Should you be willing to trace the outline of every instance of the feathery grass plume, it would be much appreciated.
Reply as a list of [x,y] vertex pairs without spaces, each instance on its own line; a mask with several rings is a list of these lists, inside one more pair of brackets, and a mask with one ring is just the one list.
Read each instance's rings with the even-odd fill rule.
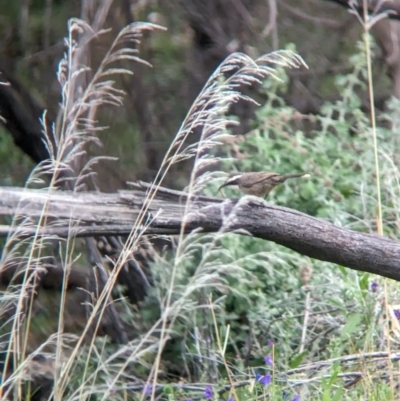
[[[280,51],[261,57],[254,61],[249,57],[240,53],[235,53],[231,55],[220,65],[207,82],[195,101],[165,156],[160,170],[155,180],[155,190],[148,195],[152,198],[157,189],[157,185],[161,183],[171,164],[193,157],[194,165],[187,190],[191,194],[196,193],[213,178],[212,174],[197,176],[198,172],[218,160],[210,154],[209,150],[220,144],[222,137],[228,135],[228,128],[232,121],[227,115],[230,106],[240,100],[254,101],[249,97],[243,94],[240,89],[244,87],[262,83],[267,77],[276,78],[274,71],[277,66],[297,68],[305,64],[298,55],[290,51]],[[160,305],[161,309],[161,338],[160,345],[152,374],[156,383],[161,360],[161,354],[169,332],[177,317],[182,317],[184,313],[185,303],[202,288],[218,288],[217,283],[221,283],[221,272],[223,268],[213,253],[218,235],[211,236],[203,247],[199,264],[190,280],[184,286],[185,291],[176,296],[177,290],[175,280],[187,252],[190,256],[191,250],[187,245],[188,239],[184,240],[185,221],[190,219],[190,207],[191,201],[189,197],[185,205],[183,224],[172,264],[166,293]],[[193,133],[196,128],[201,132],[199,142],[185,147],[185,142],[189,135]],[[226,270],[233,274],[237,266],[233,263],[226,266]],[[155,393],[153,389],[152,398]]]
[[[26,185],[39,185],[44,187],[43,196],[59,187],[70,189],[77,191],[84,187],[85,179],[92,175],[91,166],[101,158],[96,158],[83,163],[86,147],[90,141],[100,145],[95,133],[104,128],[96,125],[96,114],[100,106],[118,106],[122,104],[123,92],[115,87],[110,75],[121,74],[133,74],[130,70],[114,66],[121,62],[137,62],[149,65],[138,56],[137,48],[144,33],[160,27],[152,24],[134,23],[124,28],[116,37],[97,69],[93,71],[83,63],[84,56],[89,44],[108,30],[94,32],[88,24],[76,18],[69,20],[68,35],[66,41],[67,51],[60,63],[57,76],[61,87],[61,98],[60,111],[57,121],[51,129],[45,124],[46,113],[43,117],[44,140],[50,158],[38,165],[28,179]],[[9,322],[9,335],[5,342],[6,355],[5,366],[13,359],[14,372],[24,363],[28,349],[28,339],[30,323],[32,316],[33,295],[41,272],[45,250],[48,245],[54,244],[54,238],[50,236],[42,237],[37,229],[34,236],[28,239],[21,239],[20,235],[24,233],[24,228],[35,228],[60,223],[50,217],[48,203],[44,202],[42,212],[36,216],[32,216],[25,210],[19,210],[13,221],[20,229],[8,238],[2,257],[2,267],[17,257],[27,260],[21,267],[22,285],[10,287],[14,292],[2,294],[3,299],[14,300],[12,318]],[[65,252],[59,247],[65,269],[64,284],[72,261],[74,241],[69,238],[65,242]],[[61,303],[57,352],[59,361],[62,350],[63,312],[66,288],[62,288]],[[56,385],[55,397],[60,399],[66,388],[67,376]],[[74,225],[74,219],[71,213],[70,225]],[[1,379],[4,383],[6,371]],[[92,320],[97,311],[93,310]],[[60,239],[56,238],[56,242],[60,245]],[[84,333],[77,343],[81,343]],[[55,373],[61,368],[56,366]],[[48,270],[52,266],[45,266]],[[15,387],[20,388],[18,382]]]
[[[60,113],[53,137],[46,131],[47,140],[46,144],[51,155],[51,160],[59,161],[63,168],[69,170],[85,152],[84,148],[90,142],[100,143],[96,135],[99,130],[106,129],[96,125],[96,114],[99,107],[122,105],[124,92],[115,87],[115,82],[109,77],[116,74],[133,74],[133,72],[125,68],[118,67],[114,64],[128,61],[151,65],[139,57],[137,48],[145,31],[149,31],[160,27],[152,24],[140,23],[133,23],[121,30],[100,63],[96,71],[92,72],[90,68],[82,63],[82,57],[90,42],[94,41],[99,36],[110,30],[103,30],[95,33],[86,22],[74,18],[69,21],[69,35],[65,42],[67,47],[67,52],[60,63],[57,75],[61,86],[62,99],[60,107]],[[84,167],[78,170],[76,174],[85,172],[89,169]],[[90,71],[93,75],[90,81],[87,76]],[[81,182],[77,179],[76,186]],[[59,171],[63,171],[57,164]],[[93,164],[93,159],[88,162]]]
[[[126,359],[118,372],[109,383],[109,390],[104,394],[103,399],[107,398],[111,390],[116,388],[125,374],[127,367],[135,362],[145,363],[143,355],[153,355],[156,359],[156,363],[149,366],[151,370],[147,384],[151,386],[153,398],[157,387],[157,376],[160,365],[161,353],[168,339],[174,332],[174,323],[178,317],[184,321],[190,317],[196,309],[209,307],[206,302],[199,303],[197,299],[202,290],[212,287],[224,290],[224,275],[233,275],[236,268],[234,261],[222,267],[218,261],[217,252],[213,254],[219,234],[201,238],[195,232],[184,238],[183,233],[179,238],[175,256],[170,260],[160,259],[166,276],[160,279],[161,286],[155,288],[161,315],[136,342],[127,347],[125,355]],[[197,169],[204,166],[206,158],[205,151],[218,144],[218,139],[227,132],[226,128],[231,121],[225,116],[230,105],[240,99],[251,100],[240,93],[239,86],[260,83],[266,76],[273,75],[273,65],[301,66],[302,60],[292,52],[279,52],[262,58],[255,62],[243,54],[232,54],[211,77],[195,102],[165,157],[152,189],[149,191],[147,205],[153,199],[160,184],[172,163],[191,157],[197,157]],[[123,265],[140,240],[140,236],[146,231],[146,225],[151,223],[152,218],[145,220],[147,210],[145,205],[143,211],[114,266],[111,276],[115,275]],[[201,260],[193,274],[187,274],[183,265],[189,261],[196,252],[202,252]],[[201,140],[196,144],[185,148],[185,141],[195,128],[202,128]],[[186,277],[179,283],[174,282],[179,264],[183,268],[179,270]],[[85,378],[83,384],[87,385],[97,375],[97,370]],[[190,204],[185,205],[185,217],[190,215]],[[107,362],[107,366],[118,358],[114,354]],[[194,189],[195,170],[192,174],[191,184]],[[106,284],[113,283],[113,278]]]
[[[68,41],[69,49],[68,57],[60,65],[60,81],[63,85],[63,101],[61,125],[61,132],[65,131],[72,134],[70,144],[66,144],[67,154],[71,153],[71,149],[76,152],[75,160],[81,156],[81,149],[90,141],[98,142],[95,134],[100,128],[95,126],[95,116],[99,106],[110,105],[119,106],[122,102],[124,92],[114,87],[114,81],[107,79],[112,74],[133,74],[129,70],[112,66],[118,62],[132,61],[150,65],[139,57],[137,48],[145,31],[149,31],[160,27],[152,24],[140,23],[133,23],[122,30],[114,41],[98,68],[78,99],[70,102],[69,92],[73,95],[75,91],[70,89],[77,86],[75,80],[86,72],[86,68],[77,68],[73,71],[64,67],[77,64],[76,62],[71,63],[75,55],[75,44],[72,35],[75,29],[79,33],[88,31],[88,37],[91,39],[96,36],[91,34],[90,26],[79,20],[73,20],[70,26],[70,37]],[[84,331],[62,373],[65,377],[60,383],[59,394],[63,393],[66,387],[70,370],[85,335],[96,316],[102,316],[106,304],[120,269],[115,269],[95,304]],[[77,170],[81,172],[76,181],[76,187],[81,187],[84,178],[91,174],[90,167],[95,160],[91,159],[82,169]],[[85,380],[86,369],[82,378],[83,383]],[[91,355],[89,350],[87,364]],[[130,43],[134,48],[127,47]],[[93,351],[93,342],[90,347]],[[99,161],[98,157],[95,162]]]

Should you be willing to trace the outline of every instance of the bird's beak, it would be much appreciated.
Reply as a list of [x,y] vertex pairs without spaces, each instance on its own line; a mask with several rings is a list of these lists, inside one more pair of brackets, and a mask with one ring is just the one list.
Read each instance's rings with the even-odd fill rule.
[[242,176],[240,175],[236,175],[229,177],[225,182],[225,183],[219,187],[218,192],[224,187],[232,185],[238,185],[238,179]]
[[221,185],[218,189],[217,193],[219,193],[224,186],[225,188],[228,184],[226,181],[225,183]]

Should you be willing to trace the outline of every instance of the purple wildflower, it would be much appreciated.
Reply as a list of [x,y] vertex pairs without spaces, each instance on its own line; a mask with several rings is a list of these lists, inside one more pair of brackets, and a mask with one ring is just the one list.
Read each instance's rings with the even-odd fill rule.
[[207,385],[205,388],[204,393],[204,398],[207,399],[213,399],[214,397],[213,390],[212,392],[212,387],[211,385]]
[[296,395],[290,400],[293,401],[300,401],[300,395]]
[[147,384],[144,386],[143,393],[147,395],[151,395],[152,393],[152,386],[151,384]]
[[255,380],[258,381],[261,379],[261,374],[260,373],[256,373],[255,376]]
[[271,375],[269,374],[267,374],[263,376],[259,379],[259,381],[262,385],[267,386],[271,383],[272,379]]
[[372,292],[374,293],[377,292],[379,286],[377,282],[372,282],[370,287]]
[[272,366],[273,364],[273,359],[272,355],[267,355],[264,359],[266,365]]
[[394,311],[393,309],[394,314],[397,319],[400,319],[400,311],[399,309],[395,309]]
[[267,342],[267,346],[269,347],[273,347],[274,346],[274,342],[272,340],[268,340]]
[[235,400],[231,397],[230,397],[225,401],[233,401]]

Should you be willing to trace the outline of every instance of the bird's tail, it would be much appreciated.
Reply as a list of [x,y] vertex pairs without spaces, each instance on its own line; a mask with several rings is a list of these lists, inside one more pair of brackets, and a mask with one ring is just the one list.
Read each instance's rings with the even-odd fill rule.
[[306,173],[296,173],[292,174],[282,175],[281,178],[282,182],[286,180],[287,179],[294,178],[305,177],[303,178],[310,177],[310,174]]

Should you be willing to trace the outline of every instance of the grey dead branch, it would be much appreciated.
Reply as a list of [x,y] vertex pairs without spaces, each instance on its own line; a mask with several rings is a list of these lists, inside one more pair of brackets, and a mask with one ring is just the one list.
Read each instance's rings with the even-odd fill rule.
[[[151,202],[148,195],[151,185],[140,182],[132,184],[132,190],[125,190],[110,194],[89,192],[74,193],[66,191],[48,193],[43,191],[4,187],[0,189],[0,215],[7,216],[21,215],[36,218],[41,214],[46,203],[46,215],[50,217],[51,224],[39,230],[41,235],[52,235],[62,238],[69,236],[86,237],[105,235],[129,235],[134,227],[139,233],[145,228],[145,235],[178,235],[183,225],[186,233],[196,230],[200,232],[235,232],[274,242],[307,256],[341,265],[353,269],[376,274],[400,281],[400,242],[376,235],[352,231],[292,209],[272,205],[256,198],[224,199],[196,196],[189,198],[186,193],[160,187]],[[27,236],[33,235],[34,230],[16,226],[1,225],[0,236],[4,237],[18,230],[18,235]],[[141,226],[135,226],[139,220]]]

